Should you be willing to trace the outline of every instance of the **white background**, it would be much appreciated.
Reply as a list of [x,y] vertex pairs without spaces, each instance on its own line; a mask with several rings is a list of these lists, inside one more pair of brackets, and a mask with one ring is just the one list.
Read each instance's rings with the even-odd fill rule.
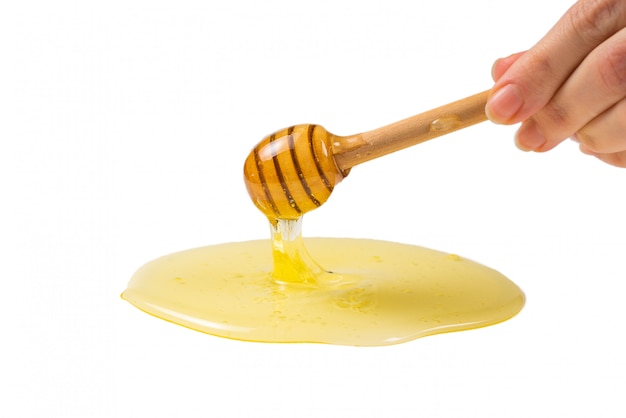
[[568,8],[572,0],[376,1],[128,1],[4,1],[0,7],[0,247],[1,273],[0,415],[10,417],[352,417],[546,417],[565,416],[624,417],[626,384],[624,321],[626,172],[580,154],[571,142],[543,155],[520,153],[512,143],[514,128],[485,123],[355,168],[323,208],[305,217],[305,236],[365,237],[415,244],[463,255],[501,271],[523,288],[529,300],[516,318],[494,327],[430,337],[397,346],[364,348],[304,344],[288,345],[237,342],[199,333],[151,317],[118,298],[133,272],[145,262],[167,253],[204,245],[269,237],[267,224],[246,195],[241,172],[246,154],[266,134],[295,123],[318,123],[340,136],[372,129],[492,87],[489,70],[494,59],[532,46]]

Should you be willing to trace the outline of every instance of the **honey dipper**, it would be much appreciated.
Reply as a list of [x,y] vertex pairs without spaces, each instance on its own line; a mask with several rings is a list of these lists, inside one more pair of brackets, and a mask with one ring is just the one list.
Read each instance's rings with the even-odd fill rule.
[[248,192],[254,203],[270,220],[281,219],[297,219],[303,214],[320,206],[327,200],[334,188],[348,173],[353,166],[472,125],[486,120],[485,107],[489,91],[480,93],[371,131],[349,136],[338,136],[330,133],[318,125],[305,124],[293,126],[276,132],[268,136],[253,148],[244,165],[244,177]]

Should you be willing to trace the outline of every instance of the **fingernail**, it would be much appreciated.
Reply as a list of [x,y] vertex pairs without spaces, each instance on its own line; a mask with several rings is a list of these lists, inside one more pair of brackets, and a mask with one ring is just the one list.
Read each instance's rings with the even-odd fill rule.
[[491,68],[491,75],[494,82],[497,81],[495,74],[496,67],[501,60],[502,59],[497,59],[493,64]]
[[596,153],[584,145],[580,143],[579,147],[580,151],[584,154],[588,155],[595,156],[598,154]]
[[535,121],[531,119],[529,119],[521,125],[515,136],[515,142],[518,148],[524,151],[536,151],[542,147],[546,143],[546,139],[539,129]]
[[513,123],[513,118],[523,106],[524,102],[522,94],[519,88],[513,84],[508,84],[495,92],[488,100],[486,107],[486,113],[489,119],[493,122],[501,124],[509,123]]

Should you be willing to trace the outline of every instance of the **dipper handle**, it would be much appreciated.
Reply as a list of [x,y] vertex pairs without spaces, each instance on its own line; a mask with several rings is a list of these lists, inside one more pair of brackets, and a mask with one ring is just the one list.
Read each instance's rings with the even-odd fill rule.
[[485,109],[488,95],[490,91],[488,90],[400,121],[368,132],[346,137],[336,137],[333,143],[333,153],[337,166],[342,170],[346,170],[354,166],[391,153],[487,120]]
[[266,137],[254,147],[244,164],[244,178],[249,195],[256,206],[274,223],[278,219],[295,219],[320,206],[327,200],[334,188],[349,172],[353,166],[486,120],[485,107],[489,91],[481,93],[371,131],[351,136],[338,136],[330,133],[318,125],[296,125],[276,132]]

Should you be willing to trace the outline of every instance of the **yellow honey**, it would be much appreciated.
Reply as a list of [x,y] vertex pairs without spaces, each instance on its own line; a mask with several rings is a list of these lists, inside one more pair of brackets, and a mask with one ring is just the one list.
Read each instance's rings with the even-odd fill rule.
[[209,334],[241,340],[271,342],[307,342],[362,346],[375,346],[401,343],[428,335],[488,326],[509,319],[522,309],[525,296],[516,285],[497,271],[459,256],[416,246],[376,240],[337,238],[301,238],[301,219],[278,221],[272,228],[272,239],[222,244],[192,249],[168,255],[147,263],[135,273],[122,297],[140,309],[160,318]]

